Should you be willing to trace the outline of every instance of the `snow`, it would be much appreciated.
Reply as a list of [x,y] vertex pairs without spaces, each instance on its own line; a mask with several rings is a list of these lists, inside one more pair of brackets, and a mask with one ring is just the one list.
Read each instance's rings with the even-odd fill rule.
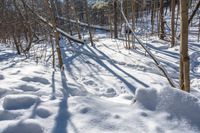
[[160,91],[156,91],[158,90],[152,88],[144,89],[138,89],[136,93],[136,103],[140,104],[145,108],[149,109],[150,110],[156,110],[161,112],[162,111],[169,113],[171,117],[182,118],[180,119],[184,118],[193,125],[196,125],[198,128],[200,125],[200,117],[198,114],[200,110],[200,100],[197,98],[185,92],[172,88],[168,88],[165,88]]
[[[35,61],[31,54],[29,60],[22,56],[17,56],[12,47],[5,47],[5,44],[0,45],[0,133],[83,133],[160,133],[164,132],[169,133],[200,133],[200,127],[200,64],[199,65],[200,58],[200,43],[196,43],[196,37],[190,36],[189,43],[189,53],[191,61],[191,94],[181,91],[177,88],[171,88],[168,82],[151,59],[137,43],[135,49],[128,50],[124,48],[124,43],[122,38],[118,39],[109,39],[107,33],[97,33],[94,48],[90,44],[80,45],[76,44],[70,45],[66,45],[68,40],[64,38],[60,41],[65,71],[60,72],[58,68],[52,69],[51,58],[49,59],[51,49],[47,46],[45,62]],[[176,84],[178,84],[179,66],[179,46],[172,48],[168,48],[169,43],[165,41],[160,41],[157,37],[153,35],[142,40],[148,48],[165,68]],[[84,38],[88,38],[87,34]]]
[[8,95],[4,97],[3,106],[4,109],[7,110],[11,110],[24,109],[28,108],[40,100],[39,99],[37,96],[31,95]]
[[41,125],[37,121],[33,120],[29,119],[31,120],[20,121],[16,123],[14,123],[6,128],[5,129],[2,133],[43,133],[43,129]]

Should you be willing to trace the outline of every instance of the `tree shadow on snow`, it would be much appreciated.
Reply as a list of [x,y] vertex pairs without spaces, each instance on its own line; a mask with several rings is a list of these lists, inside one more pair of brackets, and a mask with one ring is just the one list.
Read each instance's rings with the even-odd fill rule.
[[[121,73],[127,76],[132,79],[139,84],[144,87],[148,87],[148,85],[141,81],[136,78],[127,72],[122,69],[113,62],[112,61],[109,57],[97,48],[96,47],[92,47],[95,49],[90,48],[87,44],[85,45],[80,45],[73,47],[72,46],[74,54],[70,57],[66,57],[68,56],[64,55],[65,58],[63,58],[65,63],[67,72],[68,72],[72,75],[70,76],[74,76],[72,71],[72,67],[75,68],[76,68],[75,63],[74,65],[73,60],[77,58],[77,60],[81,61],[81,65],[85,65],[90,72],[91,70],[91,77],[95,79],[95,81],[99,81],[99,78],[95,76],[99,71],[97,67],[96,67],[91,63],[87,63],[87,59],[91,59],[106,70],[113,75],[118,79],[124,83],[132,93],[135,93],[136,89],[136,88],[133,83],[129,82],[129,81],[119,74],[115,72],[116,71],[112,69],[103,61],[107,61],[108,64],[111,65]],[[69,47],[71,47],[70,45],[66,46],[66,44],[64,45],[67,47],[67,51],[69,51]],[[61,53],[65,54],[65,50]],[[100,55],[96,54],[99,53]],[[79,69],[78,67],[77,70]]]
[[74,133],[78,133],[78,132],[72,121],[70,119],[70,114],[68,110],[68,99],[70,95],[68,90],[69,90],[68,88],[66,76],[64,72],[64,71],[61,70],[61,74],[62,86],[63,88],[62,89],[63,97],[60,102],[59,105],[58,113],[55,119],[55,123],[52,133],[66,133],[68,132],[67,129],[69,125],[69,122],[71,126],[74,131]]

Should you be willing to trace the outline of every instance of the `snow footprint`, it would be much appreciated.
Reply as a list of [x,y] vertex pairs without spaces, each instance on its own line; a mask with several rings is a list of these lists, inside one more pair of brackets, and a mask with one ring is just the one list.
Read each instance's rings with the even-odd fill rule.
[[13,120],[22,115],[21,113],[17,113],[6,111],[1,110],[0,113],[0,121],[7,120]]
[[86,85],[94,86],[98,86],[97,85],[94,81],[90,80],[82,82]]
[[31,91],[35,92],[39,90],[39,88],[36,88],[32,86],[24,84],[25,85],[21,85],[15,88],[16,89],[24,91],[24,92]]
[[50,116],[51,114],[51,112],[47,109],[43,107],[39,107],[38,109],[37,107],[36,113],[39,117],[44,118],[46,118]]
[[43,128],[36,120],[28,119],[30,120],[26,120],[15,123],[13,123],[6,128],[4,129],[2,133],[43,133]]
[[6,110],[10,110],[25,109],[30,108],[31,106],[39,101],[39,98],[37,96],[31,95],[8,95],[6,96],[5,97],[3,103],[3,108]]
[[38,82],[42,84],[45,84],[46,85],[51,83],[46,79],[41,77],[25,77],[21,79],[22,81],[31,82]]
[[112,97],[116,96],[117,93],[116,93],[115,89],[111,88],[107,88],[106,90],[103,90],[102,95],[106,97]]

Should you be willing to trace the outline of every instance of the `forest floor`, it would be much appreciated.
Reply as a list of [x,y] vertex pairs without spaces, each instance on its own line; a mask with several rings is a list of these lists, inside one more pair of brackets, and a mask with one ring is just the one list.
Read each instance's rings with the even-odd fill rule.
[[[23,56],[19,56],[14,53],[11,47],[6,47],[7,45],[0,45],[0,123],[0,133],[123,133],[179,133],[183,132],[192,133],[200,133],[200,65],[200,43],[197,43],[195,38],[191,36],[189,40],[189,53],[191,61],[191,94],[183,92],[175,88],[171,88],[168,82],[152,60],[136,42],[136,49],[128,50],[124,48],[124,41],[117,39],[110,39],[104,34],[99,34],[95,42],[95,46],[91,48],[90,44],[82,45],[68,45],[65,39],[61,39],[62,54],[65,68],[63,72],[52,69],[51,59],[46,63],[37,63],[32,59],[27,59]],[[169,48],[169,43],[165,41],[160,41],[157,37],[153,36],[146,41],[146,45],[167,70],[169,74],[178,86],[179,68],[179,45],[173,48]],[[50,54],[50,47],[46,54],[48,58]]]

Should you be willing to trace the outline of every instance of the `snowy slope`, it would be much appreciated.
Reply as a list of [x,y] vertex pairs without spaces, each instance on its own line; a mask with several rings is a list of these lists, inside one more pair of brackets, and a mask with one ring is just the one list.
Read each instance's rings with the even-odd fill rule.
[[[36,65],[33,60],[18,56],[9,48],[1,46],[0,57],[0,132],[4,133],[84,133],[158,133],[165,132],[169,133],[173,132],[180,133],[178,132],[196,133],[200,132],[200,119],[199,115],[200,109],[200,100],[195,97],[200,97],[199,88],[199,67],[199,60],[200,54],[196,51],[200,50],[200,44],[190,42],[191,68],[192,90],[192,94],[188,94],[177,89],[169,87],[169,83],[162,75],[151,59],[145,55],[144,51],[138,46],[136,50],[128,50],[124,49],[123,41],[119,40],[109,39],[104,36],[97,35],[102,38],[95,42],[95,47],[90,47],[89,44],[83,45],[66,45],[64,38],[61,42],[65,68],[64,72],[56,71],[51,68],[50,63],[44,64],[40,63]],[[167,49],[166,42],[154,41],[158,39],[152,37],[148,42],[147,46],[159,59],[166,68],[175,81],[178,83],[178,64],[179,58],[178,51],[178,47]]]

